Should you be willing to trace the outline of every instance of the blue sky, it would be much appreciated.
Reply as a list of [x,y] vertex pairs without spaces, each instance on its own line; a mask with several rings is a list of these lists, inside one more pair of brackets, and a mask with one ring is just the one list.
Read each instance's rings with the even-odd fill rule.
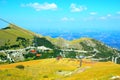
[[[17,25],[29,30],[31,30],[35,32],[39,32],[56,31],[70,31],[77,32],[87,30],[106,30],[110,31],[115,30],[120,30],[120,0],[0,0],[0,17],[13,23],[17,24]],[[6,24],[4,22],[0,21],[0,28],[5,27]]]

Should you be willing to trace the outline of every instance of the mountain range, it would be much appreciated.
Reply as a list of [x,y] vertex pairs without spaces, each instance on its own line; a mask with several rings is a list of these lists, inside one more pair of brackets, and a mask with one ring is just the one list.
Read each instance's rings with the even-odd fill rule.
[[114,48],[120,49],[120,44],[119,46],[120,42],[119,39],[120,41],[120,32],[118,31],[113,31],[115,30],[111,31],[107,31],[95,30],[89,31],[91,30],[87,31],[89,30],[81,30],[78,32],[79,31],[74,32],[70,31],[66,31],[62,30],[64,31],[51,31],[47,32],[49,31],[45,32],[38,32],[41,34],[45,36],[49,35],[50,36],[53,38],[60,37],[61,37],[67,40],[71,40],[78,39],[84,37],[89,37],[100,41],[107,45],[108,45]]
[[[110,47],[99,41],[92,38],[88,38],[84,37],[82,38],[69,41],[70,40],[66,40],[60,37],[54,38],[49,37],[51,36],[43,36],[39,34],[37,34],[22,28],[17,26],[18,25],[13,24],[9,24],[7,27],[0,29],[0,50],[14,49],[17,50],[15,49],[20,49],[25,48],[29,46],[44,46],[52,49],[55,50],[57,49],[58,50],[66,51],[66,54],[72,55],[73,52],[70,52],[70,50],[75,51],[77,51],[77,53],[82,52],[80,53],[85,53],[85,51],[88,53],[84,55],[88,55],[90,56],[94,54],[94,52],[98,53],[93,57],[98,58],[109,58],[110,61],[112,58],[112,56],[116,56],[120,51],[116,49]],[[75,58],[75,55],[74,56]]]

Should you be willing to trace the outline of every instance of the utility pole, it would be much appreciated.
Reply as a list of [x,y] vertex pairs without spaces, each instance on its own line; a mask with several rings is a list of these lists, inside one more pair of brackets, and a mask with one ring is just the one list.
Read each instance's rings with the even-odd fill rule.
[[82,65],[82,58],[80,58],[80,68]]
[[77,60],[78,58],[80,62],[79,66],[80,65],[81,68],[82,64],[82,59],[86,56],[83,56],[79,54],[79,55],[76,56]]

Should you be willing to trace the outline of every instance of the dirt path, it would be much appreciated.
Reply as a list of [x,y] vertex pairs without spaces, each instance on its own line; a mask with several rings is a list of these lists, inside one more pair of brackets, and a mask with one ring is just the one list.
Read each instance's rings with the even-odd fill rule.
[[78,68],[76,70],[72,71],[62,71],[56,73],[63,76],[70,76],[74,74],[83,72],[87,69],[91,67],[86,66],[88,67]]

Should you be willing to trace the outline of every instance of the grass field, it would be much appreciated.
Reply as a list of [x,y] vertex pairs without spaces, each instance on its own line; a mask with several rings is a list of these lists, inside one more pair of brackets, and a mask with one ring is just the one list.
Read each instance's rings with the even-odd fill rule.
[[[36,60],[24,62],[15,63],[11,64],[6,64],[0,65],[0,80],[110,80],[111,77],[116,76],[120,76],[120,65],[112,63],[113,62],[92,62],[89,60],[85,60],[84,58],[83,62],[82,67],[79,67],[79,60],[73,59],[68,59],[64,58],[60,60],[59,61],[54,58],[52,59],[46,59]],[[23,65],[24,66],[23,70],[15,67],[19,65]]]

